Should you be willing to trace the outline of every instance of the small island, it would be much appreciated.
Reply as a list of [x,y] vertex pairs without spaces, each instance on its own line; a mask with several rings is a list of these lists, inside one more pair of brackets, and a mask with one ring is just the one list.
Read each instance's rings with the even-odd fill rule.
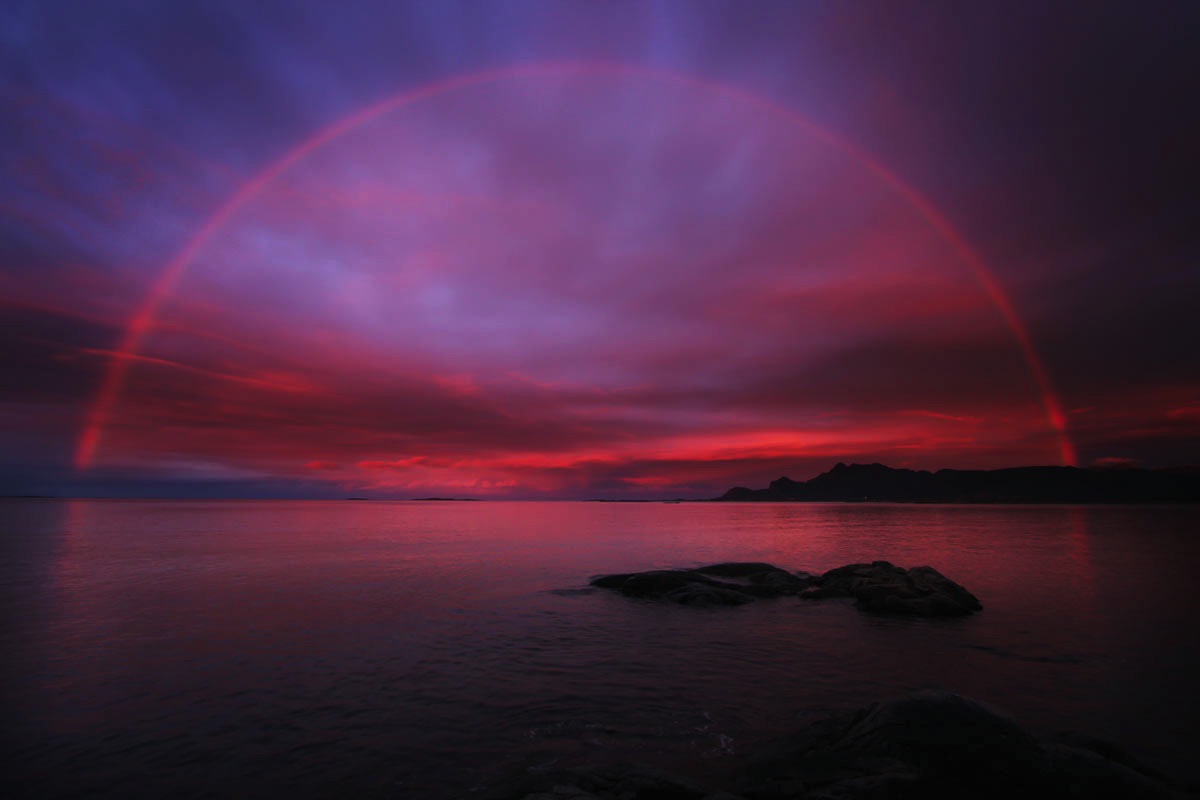
[[1200,476],[1190,469],[1168,470],[1079,468],[1062,466],[1036,466],[989,470],[942,469],[935,472],[893,468],[879,463],[865,464],[838,463],[834,468],[807,481],[795,481],[785,476],[771,482],[766,489],[733,487],[713,501],[960,503],[1200,503]]

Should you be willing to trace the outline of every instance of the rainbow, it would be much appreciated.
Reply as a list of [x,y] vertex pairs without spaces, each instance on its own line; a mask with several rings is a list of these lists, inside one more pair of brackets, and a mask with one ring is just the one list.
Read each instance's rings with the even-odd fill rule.
[[1062,463],[1076,465],[1076,451],[1069,436],[1065,417],[1047,370],[1007,293],[980,257],[949,222],[922,194],[868,153],[795,112],[768,99],[735,86],[657,68],[604,62],[566,62],[510,66],[456,76],[402,92],[352,113],[303,141],[242,184],[208,219],[162,271],[130,319],[89,408],[76,445],[74,463],[77,470],[86,470],[94,463],[105,427],[122,391],[127,374],[152,326],[157,311],[203,246],[244,205],[278,177],[323,146],[389,112],[452,91],[518,77],[629,76],[658,79],[706,91],[760,108],[853,157],[914,207],[957,252],[971,270],[1015,338],[1038,389],[1046,417],[1057,438]]

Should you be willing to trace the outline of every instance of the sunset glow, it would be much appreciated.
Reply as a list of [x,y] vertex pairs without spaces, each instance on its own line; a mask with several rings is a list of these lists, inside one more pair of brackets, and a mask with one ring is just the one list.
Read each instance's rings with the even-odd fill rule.
[[[27,137],[2,208],[23,233],[0,274],[3,311],[27,352],[44,352],[60,376],[32,394],[10,388],[9,417],[27,417],[12,445],[45,450],[39,472],[79,487],[243,486],[321,495],[576,497],[709,496],[735,484],[760,485],[785,473],[802,479],[843,460],[923,468],[1145,462],[1159,442],[1197,436],[1195,379],[1116,380],[1107,390],[1064,353],[1073,325],[1053,310],[1070,298],[1051,286],[1073,268],[1065,262],[1038,272],[1010,218],[992,225],[987,211],[1005,185],[999,173],[966,188],[895,157],[887,137],[840,119],[828,98],[681,59],[556,58],[546,55],[455,66],[350,98],[318,102],[318,82],[304,83],[314,113],[269,137],[270,119],[246,113],[254,136],[205,147],[103,106],[12,90],[1,101]],[[900,137],[937,127],[903,104],[888,111]]]
[[[782,365],[803,371],[856,340],[917,338],[912,324],[1019,350],[1032,376],[1006,375],[1043,404],[1063,460],[1074,461],[1057,403],[1027,335],[1003,293],[949,226],[911,190],[866,157],[780,108],[722,87],[650,71],[588,65],[515,70],[448,81],[372,106],[303,143],[238,190],[167,267],[128,326],[78,444],[76,466],[90,468],[113,412],[113,460],[171,458],[182,452],[220,464],[232,452],[255,469],[286,469],[290,458],[281,428],[298,428],[306,440],[302,463],[353,464],[321,472],[367,488],[494,491],[584,489],[579,477],[600,468],[632,487],[687,489],[689,479],[672,476],[679,464],[829,458],[856,448],[943,452],[947,441],[923,426],[828,413],[798,390],[766,388]],[[428,417],[412,421],[360,405],[363,394],[406,406],[418,395]],[[272,342],[254,357],[206,338],[205,331],[242,329],[238,341]],[[241,445],[211,431],[210,419],[253,418],[254,423],[230,432]],[[191,328],[154,335],[158,315],[191,322]],[[952,420],[978,402],[966,395],[933,419]],[[336,444],[342,419],[356,421],[350,452]],[[162,408],[171,382],[191,398]],[[438,419],[434,406],[461,406],[455,423]],[[971,444],[979,423],[962,428],[952,442]],[[145,441],[129,418],[157,421]],[[633,116],[654,135],[611,122]],[[1038,436],[1036,415],[1018,435]],[[887,389],[904,406],[904,388]]]

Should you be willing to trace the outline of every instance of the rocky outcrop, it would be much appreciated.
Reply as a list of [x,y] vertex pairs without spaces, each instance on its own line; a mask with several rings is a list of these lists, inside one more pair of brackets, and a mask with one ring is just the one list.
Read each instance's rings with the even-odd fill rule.
[[1035,736],[1008,716],[980,702],[948,692],[920,691],[815,723],[734,766],[710,785],[701,786],[687,779],[629,767],[560,771],[523,781],[491,796],[508,800],[614,800],[626,798],[688,800],[886,800],[893,798],[1009,800],[1014,797],[1084,798],[1100,800],[1178,800],[1195,796],[1172,785],[1168,779],[1141,765],[1112,744],[1077,735]]
[[742,768],[734,778],[734,790],[743,797],[818,800],[829,798],[1001,798],[1024,797],[1134,798],[1150,799],[1181,797],[1161,776],[1139,765],[1113,745],[1082,737],[1037,737],[1004,714],[970,698],[946,692],[921,691],[815,724]]
[[813,584],[813,576],[806,573],[792,573],[770,564],[761,562],[724,562],[694,569],[662,570],[596,576],[590,582],[592,586],[614,589],[627,596],[663,600],[685,605],[708,606],[729,606],[746,604],[759,598],[798,595]]
[[962,616],[981,610],[982,606],[978,599],[962,586],[946,577],[932,567],[922,566],[905,569],[882,560],[869,563],[855,563],[827,571],[800,595],[807,600],[831,597],[853,597],[861,610],[878,613],[925,616]]
[[614,589],[628,596],[701,606],[729,606],[746,604],[760,598],[796,596],[806,599],[837,597],[854,598],[859,609],[873,613],[927,616],[960,616],[980,610],[983,606],[969,591],[932,568],[925,566],[903,569],[885,561],[841,566],[820,576],[804,572],[791,572],[765,562],[726,562],[693,569],[663,570],[597,576],[590,581],[592,586]]

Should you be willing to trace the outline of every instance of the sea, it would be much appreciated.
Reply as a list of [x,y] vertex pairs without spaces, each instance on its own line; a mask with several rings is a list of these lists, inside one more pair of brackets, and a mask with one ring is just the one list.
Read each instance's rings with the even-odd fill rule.
[[[11,500],[0,501],[0,719],[4,735],[0,793],[7,797],[78,798],[320,797],[466,799],[486,796],[513,776],[569,766],[630,762],[693,776],[713,774],[811,721],[920,688],[942,688],[984,701],[1036,730],[1077,730],[1112,741],[1149,765],[1191,784],[1200,779],[1200,636],[1197,631],[1200,507],[1017,506],[852,504],[359,501]],[[881,558],[902,566],[931,565],[977,594],[985,609],[965,619],[872,617],[843,600],[773,599],[733,608],[693,608],[636,600],[587,586],[593,575],[751,559],[810,572]]]

